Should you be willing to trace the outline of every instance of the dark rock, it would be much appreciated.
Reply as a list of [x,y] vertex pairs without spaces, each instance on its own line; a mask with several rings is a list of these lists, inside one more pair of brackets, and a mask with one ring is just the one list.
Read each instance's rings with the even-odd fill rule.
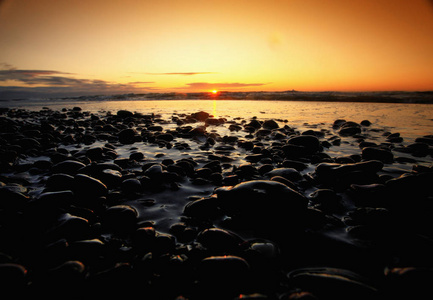
[[251,122],[245,125],[245,130],[247,127],[252,128],[253,128],[253,131],[258,129],[262,127],[262,123],[261,123],[257,120],[254,119],[250,121]]
[[90,197],[94,198],[95,197],[105,196],[107,193],[107,189],[106,185],[99,180],[90,176],[82,174],[77,174],[74,178],[74,192],[77,196],[86,198]]
[[121,185],[121,189],[124,194],[129,195],[134,195],[142,192],[142,187],[141,183],[138,179],[132,178],[130,178],[123,181],[122,181]]
[[190,115],[195,119],[199,121],[205,121],[208,117],[209,119],[210,114],[206,112],[202,111],[199,112],[197,112]]
[[262,126],[266,129],[270,129],[270,130],[279,128],[279,126],[277,122],[273,120],[268,120],[264,121]]
[[67,161],[63,161],[56,164],[52,167],[52,172],[55,173],[62,173],[70,175],[74,175],[78,173],[78,170],[85,167],[86,165],[80,162],[72,160],[65,160]]
[[203,259],[198,266],[198,283],[199,293],[198,297],[202,299],[232,299],[243,290],[244,290],[248,281],[248,275],[250,267],[246,260],[237,256],[226,255],[222,256],[213,256]]
[[0,188],[0,209],[14,210],[21,209],[30,199],[29,197],[22,193],[20,191],[15,189],[10,186],[3,186],[1,187]]
[[269,179],[272,181],[274,181],[279,182],[287,186],[295,191],[299,192],[297,187],[293,182],[286,178],[281,176],[274,176]]
[[359,123],[363,126],[366,126],[367,127],[371,125],[371,122],[368,120],[364,120]]
[[394,158],[392,152],[384,149],[372,147],[367,147],[362,149],[362,159],[365,160],[378,160],[384,163],[392,163]]
[[123,144],[132,144],[137,141],[138,137],[139,139],[140,137],[137,132],[137,131],[131,128],[127,128],[129,129],[125,129],[119,132],[118,136],[119,138],[119,142]]
[[358,274],[348,270],[332,268],[307,268],[294,270],[287,275],[292,285],[301,289],[312,293],[320,299],[371,299],[377,297],[377,290],[369,284],[368,280]]
[[131,117],[133,117],[134,114],[132,112],[125,110],[120,110],[117,112],[117,116],[123,119]]
[[273,170],[265,174],[266,177],[271,178],[277,176],[279,176],[287,179],[291,181],[298,181],[303,179],[302,175],[295,169],[293,168],[276,168],[278,169],[273,169]]
[[65,208],[74,203],[74,195],[72,191],[68,190],[61,190],[63,191],[48,192],[42,193],[36,201],[37,205],[47,208]]
[[352,136],[361,133],[361,127],[358,123],[352,122],[348,121],[350,122],[345,122],[345,123],[341,125],[339,132],[340,135],[343,136]]
[[302,195],[292,189],[281,183],[273,181],[259,180],[255,180],[241,183],[233,187],[226,187],[218,188],[216,192],[220,206],[228,215],[238,218],[238,217],[247,222],[256,222],[261,219],[271,224],[274,222],[297,222],[302,216],[306,209],[308,200]]
[[430,283],[433,279],[433,271],[431,268],[417,267],[394,267],[386,270],[385,275],[385,283],[383,289],[384,298],[389,299],[428,299],[433,297],[433,293],[430,287]]
[[165,141],[169,142],[174,140],[174,138],[172,134],[168,133],[165,133],[157,135],[156,139],[159,140]]
[[13,263],[0,263],[0,287],[2,288],[2,292],[12,292],[15,296],[25,288],[27,283],[27,271],[25,267],[19,264]]
[[58,174],[54,174],[49,177],[46,182],[46,187],[51,191],[55,191],[72,190],[73,188],[74,181],[74,177],[70,175],[59,173]]
[[212,251],[219,253],[232,253],[239,250],[241,246],[244,242],[244,240],[234,233],[223,229],[215,228],[209,228],[211,229],[206,229],[199,233],[197,237],[197,242],[201,243],[204,247]]
[[107,229],[119,233],[125,233],[130,232],[136,229],[137,220],[138,214],[135,208],[131,206],[127,205],[117,205],[108,208],[103,215],[102,222],[103,226]]
[[298,136],[290,138],[287,143],[291,145],[302,146],[306,150],[304,150],[306,154],[312,154],[317,152],[321,150],[321,147],[320,142],[317,137],[309,135],[301,135],[303,136]]

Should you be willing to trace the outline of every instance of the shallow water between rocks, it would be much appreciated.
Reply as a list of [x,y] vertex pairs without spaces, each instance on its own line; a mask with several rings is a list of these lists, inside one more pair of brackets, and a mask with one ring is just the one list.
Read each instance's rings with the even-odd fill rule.
[[[71,119],[75,118],[76,124],[84,132],[93,130],[97,120],[106,120],[121,110],[148,116],[153,126],[162,126],[151,133],[152,137],[161,133],[173,133],[185,126],[205,129],[205,134],[174,135],[173,140],[149,140],[121,143],[117,139],[117,133],[110,143],[117,156],[110,158],[105,157],[99,162],[112,163],[118,161],[125,163],[122,167],[123,178],[136,178],[145,171],[144,165],[163,164],[169,159],[176,162],[186,158],[195,161],[194,175],[183,177],[174,184],[156,189],[148,188],[127,197],[116,185],[112,190],[116,203],[133,207],[138,213],[137,223],[153,226],[157,232],[164,234],[173,233],[173,227],[186,221],[184,211],[187,204],[199,199],[216,197],[216,189],[222,186],[233,186],[239,183],[253,180],[272,179],[253,170],[251,174],[243,174],[242,166],[252,165],[257,171],[262,165],[271,164],[274,169],[282,167],[287,158],[269,155],[273,150],[284,145],[291,136],[310,135],[315,135],[322,145],[320,155],[294,158],[306,166],[297,171],[303,178],[291,180],[297,190],[309,200],[309,207],[325,211],[330,223],[316,230],[329,238],[360,247],[368,247],[371,243],[353,230],[351,235],[347,226],[342,225],[350,213],[367,205],[361,205],[354,200],[353,193],[357,194],[347,186],[334,188],[341,204],[339,208],[326,210],[325,204],[315,202],[315,192],[328,185],[322,182],[315,184],[317,168],[320,163],[357,164],[364,158],[360,143],[369,143],[388,150],[394,155],[392,161],[383,160],[383,166],[376,174],[388,180],[412,173],[415,165],[431,173],[432,165],[432,144],[426,144],[422,153],[411,151],[418,138],[427,137],[430,141],[433,130],[433,110],[430,105],[406,104],[353,103],[285,101],[167,100],[148,101],[100,101],[18,102],[9,108],[13,119],[30,125],[37,124],[39,120],[50,116],[52,112],[61,111]],[[46,183],[53,172],[27,172],[15,167],[0,173],[6,184],[23,181],[27,183],[25,195],[37,200],[45,191]],[[59,145],[53,150],[72,155],[79,153],[85,154],[89,149],[104,148],[109,141],[103,138],[97,138],[89,142],[71,142]],[[209,226],[230,229],[245,240],[257,238],[256,231],[248,228],[230,225],[232,220],[230,216],[216,216]],[[196,175],[200,169],[211,161],[220,161],[222,182]],[[14,162],[18,165],[31,165],[38,161],[51,160],[48,155],[23,154]],[[212,125],[203,121],[184,122],[185,118],[199,111],[208,112],[213,118],[222,120]],[[356,122],[357,133],[342,134],[340,126],[335,126],[335,120]],[[125,127],[147,132],[150,124],[142,124],[131,119],[127,123],[124,118],[119,120]],[[267,119],[275,121],[275,128],[266,129],[262,126]],[[143,158],[133,161],[128,158],[136,152],[143,154]],[[257,120],[260,128],[250,129],[246,127],[253,120]],[[240,145],[252,141],[257,151]],[[263,158],[255,159],[252,154],[263,154]],[[23,108],[27,110],[16,114],[12,112]],[[230,181],[231,176],[239,176],[234,182]],[[369,186],[362,180],[358,183],[363,186]],[[285,135],[276,137],[278,130]],[[92,116],[95,122],[89,127]],[[277,236],[280,228],[275,228]],[[111,239],[109,234],[104,238]]]

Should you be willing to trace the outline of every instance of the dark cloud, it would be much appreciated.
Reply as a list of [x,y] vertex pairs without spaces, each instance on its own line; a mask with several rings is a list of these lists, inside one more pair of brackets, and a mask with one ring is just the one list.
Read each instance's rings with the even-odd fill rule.
[[238,88],[249,87],[262,86],[268,84],[266,83],[215,83],[199,82],[195,82],[193,83],[188,83],[189,88],[200,89],[211,89],[232,88]]
[[107,94],[143,92],[147,90],[153,90],[156,88],[141,86],[144,84],[151,84],[155,82],[131,82],[124,84],[96,79],[85,79],[72,77],[73,73],[64,72],[49,70],[22,70],[16,69],[9,65],[4,63],[0,65],[0,82],[16,82],[18,85],[0,86],[0,98],[6,99],[13,97],[40,97],[70,96],[96,94]]
[[2,64],[3,67],[10,67],[5,70],[0,70],[0,81],[4,81],[11,80],[22,82],[26,84],[58,84],[60,83],[65,84],[63,79],[72,79],[70,78],[63,77],[57,76],[51,76],[54,75],[71,75],[71,73],[66,73],[57,71],[47,70],[18,70],[13,68],[9,65],[5,64]]
[[152,75],[179,75],[184,76],[201,75],[212,74],[216,74],[216,72],[169,72],[165,73],[145,73],[143,74]]

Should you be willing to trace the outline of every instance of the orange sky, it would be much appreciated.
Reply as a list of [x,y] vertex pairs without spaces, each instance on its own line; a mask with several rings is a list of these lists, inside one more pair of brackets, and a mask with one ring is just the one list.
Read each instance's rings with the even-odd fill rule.
[[330,1],[316,0],[217,0],[150,1],[134,0],[103,1],[97,0],[0,0],[0,91],[7,89],[61,93],[73,90],[78,93],[153,92],[175,91],[182,92],[207,91],[214,89],[240,91],[257,90],[352,91],[403,90],[433,90],[433,2],[426,0],[334,0]]

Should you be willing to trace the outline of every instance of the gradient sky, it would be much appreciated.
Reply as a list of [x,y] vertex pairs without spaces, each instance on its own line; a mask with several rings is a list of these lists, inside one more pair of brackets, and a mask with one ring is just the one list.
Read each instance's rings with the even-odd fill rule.
[[433,90],[433,2],[428,0],[255,0],[188,0],[176,1],[162,0],[154,1],[132,0],[0,0],[0,92],[7,90],[64,94],[73,91],[77,94],[131,92],[192,92],[217,90],[247,91],[251,90],[278,91],[295,89],[305,91],[330,91]]

